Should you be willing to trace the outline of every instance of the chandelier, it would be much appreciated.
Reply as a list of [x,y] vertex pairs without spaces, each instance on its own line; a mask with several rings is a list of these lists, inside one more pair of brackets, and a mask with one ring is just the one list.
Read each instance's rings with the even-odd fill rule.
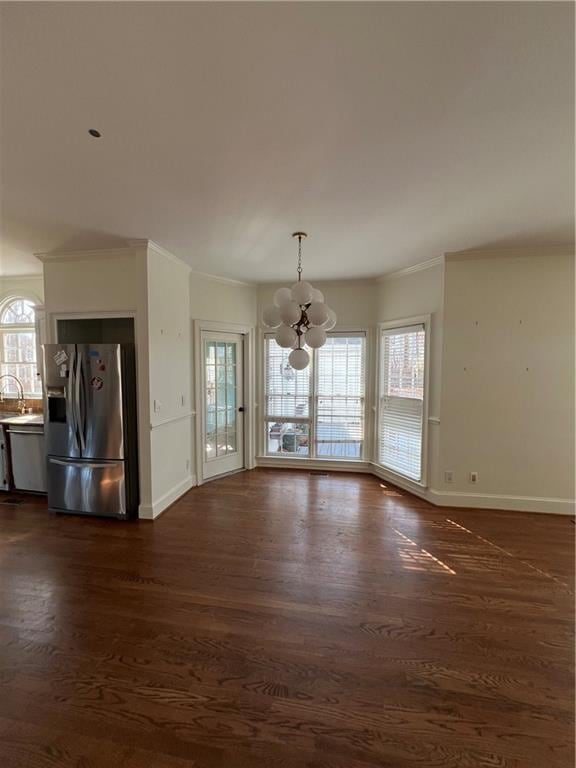
[[327,338],[326,332],[335,327],[337,314],[324,302],[324,297],[321,291],[302,279],[302,240],[308,236],[305,232],[295,232],[292,236],[298,240],[298,281],[291,288],[285,287],[280,288],[274,293],[273,304],[264,309],[262,319],[264,325],[271,329],[275,329],[275,341],[281,348],[292,349],[288,359],[289,364],[296,370],[306,369],[310,361],[310,356],[304,346],[314,349],[322,347],[325,343]]

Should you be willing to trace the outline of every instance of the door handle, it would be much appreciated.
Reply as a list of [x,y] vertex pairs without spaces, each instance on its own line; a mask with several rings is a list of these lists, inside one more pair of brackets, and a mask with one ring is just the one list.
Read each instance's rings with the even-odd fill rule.
[[244,406],[240,406],[238,409],[239,412],[245,412],[245,408]]
[[49,462],[56,465],[68,467],[79,468],[97,469],[98,468],[109,468],[118,465],[113,462],[104,463],[86,462],[78,462],[64,461],[50,457]]
[[79,448],[77,429],[76,416],[74,402],[74,391],[76,355],[76,349],[74,346],[71,351],[70,362],[70,366],[68,374],[67,387],[67,392],[65,400],[66,408],[66,416],[67,420],[70,424],[71,430],[78,448]]
[[77,362],[75,380],[75,405],[77,417],[78,432],[80,440],[80,445],[82,452],[85,450],[84,425],[84,421],[81,409],[80,395],[82,364],[82,354],[77,354]]

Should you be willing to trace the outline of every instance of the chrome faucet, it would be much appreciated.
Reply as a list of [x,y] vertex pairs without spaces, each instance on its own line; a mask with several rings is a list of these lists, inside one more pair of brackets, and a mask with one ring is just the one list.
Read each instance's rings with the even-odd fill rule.
[[[0,376],[0,381],[7,378],[15,380],[17,384],[18,390],[18,402],[17,409],[20,413],[25,414],[25,402],[23,386],[19,378],[14,375],[10,374],[4,374]],[[0,402],[4,402],[4,392],[0,390]]]

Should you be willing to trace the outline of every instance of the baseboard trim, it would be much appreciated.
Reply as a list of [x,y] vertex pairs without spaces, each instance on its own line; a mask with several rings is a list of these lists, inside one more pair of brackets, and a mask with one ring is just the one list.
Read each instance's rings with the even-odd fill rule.
[[371,466],[369,462],[359,461],[334,461],[327,459],[284,458],[264,457],[257,457],[256,462],[256,467],[271,468],[284,468],[297,469],[309,471],[316,470],[367,473],[371,473]]
[[430,490],[424,486],[401,477],[377,465],[372,464],[370,468],[371,473],[376,477],[402,489],[409,492],[414,495],[433,504],[434,503],[430,498]]
[[[380,467],[366,462],[337,462],[325,460],[280,459],[261,457],[256,460],[257,467],[270,468],[297,469],[309,471],[314,470],[323,470],[333,472],[353,472],[372,475],[404,490],[437,507],[487,509],[573,516],[576,511],[576,502],[570,499],[538,497],[525,497],[512,495],[474,494],[452,491],[441,491],[421,486],[408,480],[404,480]],[[139,519],[154,520],[194,486],[198,485],[196,476],[191,475],[150,505],[139,505]]]
[[428,501],[437,506],[487,509],[532,512],[550,514],[575,515],[576,502],[570,499],[538,497],[525,497],[513,495],[479,494],[473,494],[462,492],[450,492],[428,489]]
[[183,495],[193,487],[197,485],[197,481],[195,475],[190,475],[171,489],[161,497],[149,505],[140,505],[139,510],[139,519],[154,520],[179,499]]

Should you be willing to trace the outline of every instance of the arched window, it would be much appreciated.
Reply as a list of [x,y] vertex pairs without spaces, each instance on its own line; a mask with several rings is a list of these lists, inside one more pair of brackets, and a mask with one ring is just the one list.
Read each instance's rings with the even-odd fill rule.
[[[25,397],[40,397],[42,392],[40,379],[37,373],[35,311],[34,301],[23,297],[13,297],[4,302],[0,307],[0,375],[9,374],[18,378],[22,384]],[[0,391],[8,396],[18,397],[18,387],[14,379],[0,379]]]

